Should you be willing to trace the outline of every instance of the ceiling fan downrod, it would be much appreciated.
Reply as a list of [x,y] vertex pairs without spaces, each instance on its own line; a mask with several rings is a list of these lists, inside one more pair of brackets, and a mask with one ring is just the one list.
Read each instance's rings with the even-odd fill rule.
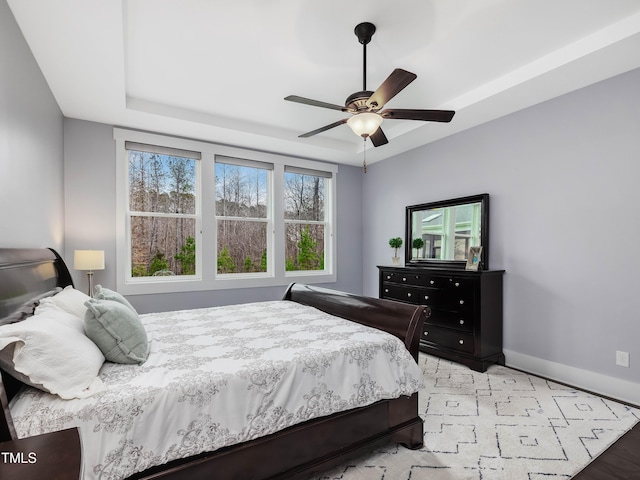
[[359,24],[355,27],[354,31],[359,41],[363,46],[363,91],[367,91],[366,84],[366,68],[367,64],[366,49],[367,44],[370,43],[372,37],[376,30],[375,25],[369,22],[364,22]]

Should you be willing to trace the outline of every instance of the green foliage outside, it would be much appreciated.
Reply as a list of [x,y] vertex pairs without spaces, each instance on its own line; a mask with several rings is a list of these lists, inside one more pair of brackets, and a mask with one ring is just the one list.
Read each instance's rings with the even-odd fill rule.
[[302,270],[312,270],[317,269],[320,259],[317,250],[317,242],[311,235],[308,227],[307,227],[301,231],[301,238],[298,244],[299,251],[297,260],[299,268]]
[[196,250],[195,239],[191,236],[186,239],[185,243],[181,248],[181,252],[173,257],[180,265],[180,272],[174,272],[170,269],[168,260],[166,258],[164,253],[160,252],[156,252],[148,266],[137,264],[132,267],[132,277],[140,277],[158,275],[172,275],[176,273],[180,275],[195,275],[195,268]]
[[153,275],[157,272],[164,271],[168,270],[168,263],[163,253],[157,252],[152,259],[148,269],[149,275]]
[[227,247],[224,247],[218,256],[217,265],[219,273],[234,273],[237,268],[233,260],[228,251]]
[[181,253],[177,254],[174,258],[181,264],[181,275],[195,275],[196,248],[195,241],[194,237],[188,236],[185,243],[181,248]]
[[314,239],[308,227],[305,227],[300,233],[300,239],[297,243],[297,248],[298,250],[296,258],[288,257],[285,261],[285,270],[289,271],[302,270],[324,270],[324,254],[318,252],[318,241]]

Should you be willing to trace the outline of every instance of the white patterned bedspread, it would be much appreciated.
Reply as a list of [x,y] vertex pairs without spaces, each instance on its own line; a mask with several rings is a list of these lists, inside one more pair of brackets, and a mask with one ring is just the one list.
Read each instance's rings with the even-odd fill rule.
[[142,366],[105,363],[99,374],[107,389],[88,398],[67,400],[30,388],[26,389],[11,402],[11,410],[19,438],[77,426],[81,429],[85,479],[121,479],[152,466],[260,437],[307,420],[417,392],[423,385],[422,372],[400,340],[390,334],[329,315],[314,308],[287,301],[273,301],[212,308],[140,315],[150,338],[151,354]]

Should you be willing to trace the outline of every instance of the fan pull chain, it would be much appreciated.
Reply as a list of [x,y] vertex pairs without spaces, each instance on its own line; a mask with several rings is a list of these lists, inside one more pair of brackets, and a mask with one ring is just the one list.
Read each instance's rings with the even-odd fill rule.
[[366,157],[366,137],[363,137],[364,144],[363,147],[363,157],[364,155],[363,162],[363,173],[367,174]]

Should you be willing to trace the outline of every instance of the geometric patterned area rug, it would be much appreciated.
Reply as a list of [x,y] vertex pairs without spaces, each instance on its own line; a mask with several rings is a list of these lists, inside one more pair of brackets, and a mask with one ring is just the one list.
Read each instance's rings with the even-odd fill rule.
[[426,386],[419,394],[419,412],[424,421],[424,448],[414,451],[395,445],[382,448],[331,470],[316,478],[326,480],[559,480],[572,478],[640,420],[640,410],[578,390],[498,365],[492,366],[483,374],[458,364],[422,353],[418,361],[424,372]]

